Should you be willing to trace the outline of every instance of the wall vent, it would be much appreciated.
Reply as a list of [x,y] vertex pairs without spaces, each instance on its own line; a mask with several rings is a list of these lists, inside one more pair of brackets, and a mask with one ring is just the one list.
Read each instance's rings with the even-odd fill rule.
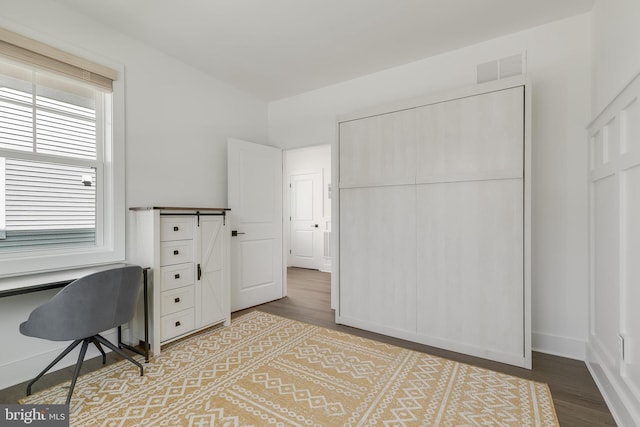
[[480,83],[496,80],[498,79],[498,60],[491,61],[477,65],[477,82]]
[[515,55],[500,59],[499,64],[500,78],[504,78],[518,75],[523,74],[523,55]]
[[482,83],[518,75],[526,73],[526,53],[522,53],[483,63],[477,65],[477,83]]

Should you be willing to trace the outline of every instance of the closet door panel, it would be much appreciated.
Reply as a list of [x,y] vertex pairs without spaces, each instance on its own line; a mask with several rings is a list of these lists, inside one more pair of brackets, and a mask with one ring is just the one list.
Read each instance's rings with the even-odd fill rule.
[[340,184],[347,187],[415,183],[416,130],[415,125],[415,110],[411,109],[340,123]]
[[522,177],[523,159],[524,88],[517,87],[454,100],[421,107],[417,113],[418,140],[417,147],[417,172],[418,182],[444,182],[456,180],[515,177]]
[[429,341],[441,343],[452,349],[508,362],[523,357],[524,336],[523,237],[523,200],[521,179],[510,179],[417,185],[417,333]]
[[393,186],[387,187],[343,189],[340,193],[340,313],[342,318],[381,328],[415,332],[416,237],[415,200],[415,186]]

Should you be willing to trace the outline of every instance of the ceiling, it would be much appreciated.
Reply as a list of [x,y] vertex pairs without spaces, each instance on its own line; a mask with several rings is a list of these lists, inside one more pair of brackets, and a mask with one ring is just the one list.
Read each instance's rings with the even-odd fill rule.
[[107,0],[57,0],[70,7],[236,87],[267,101],[276,100],[404,64],[458,48],[560,19],[590,11],[595,0]]

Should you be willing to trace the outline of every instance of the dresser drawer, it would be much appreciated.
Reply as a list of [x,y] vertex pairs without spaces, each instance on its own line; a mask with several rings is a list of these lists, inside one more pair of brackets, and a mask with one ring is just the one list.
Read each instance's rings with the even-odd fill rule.
[[187,286],[187,287],[175,289],[174,290],[162,292],[161,297],[161,314],[164,316],[194,307],[194,286]]
[[178,336],[188,333],[194,329],[195,321],[195,310],[192,308],[162,317],[161,318],[161,341],[165,341]]
[[185,240],[193,238],[193,219],[190,217],[175,217],[165,216],[160,218],[160,237],[161,241],[166,241]]
[[190,262],[188,263],[180,264],[163,267],[160,268],[161,284],[161,290],[165,291],[194,284],[194,264]]
[[161,266],[178,264],[182,263],[193,262],[193,240],[180,240],[178,241],[161,242],[160,247],[160,258]]

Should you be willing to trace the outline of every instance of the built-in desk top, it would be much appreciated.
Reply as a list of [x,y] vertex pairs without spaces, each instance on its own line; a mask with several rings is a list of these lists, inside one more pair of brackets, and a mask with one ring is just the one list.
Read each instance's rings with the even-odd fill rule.
[[183,211],[206,211],[210,212],[214,211],[219,212],[230,211],[230,208],[223,208],[201,207],[168,207],[153,206],[149,207],[131,207],[128,209],[132,211],[155,210],[160,210]]
[[57,271],[19,276],[0,278],[0,297],[4,297],[41,291],[49,289],[62,288],[76,279],[95,272],[125,266],[125,263],[114,263],[102,265]]

